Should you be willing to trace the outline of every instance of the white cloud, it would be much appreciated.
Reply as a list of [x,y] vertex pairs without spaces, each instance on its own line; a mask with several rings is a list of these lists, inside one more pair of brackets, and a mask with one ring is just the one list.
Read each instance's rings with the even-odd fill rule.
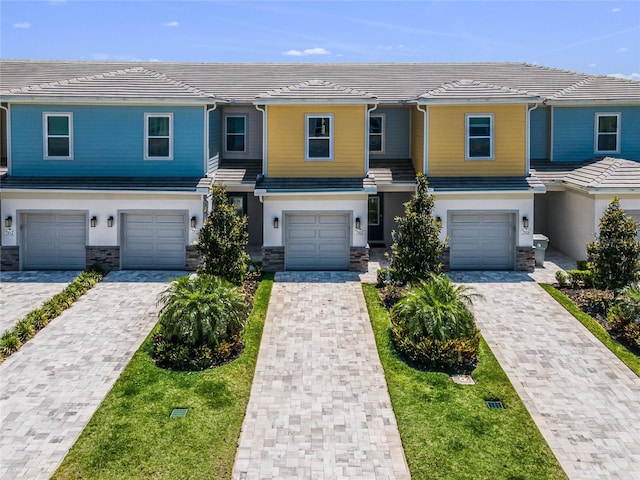
[[298,50],[292,49],[284,53],[284,55],[291,56],[296,56],[319,55],[330,55],[330,52],[323,48],[319,47],[312,48],[303,50]]
[[616,52],[623,53],[628,51],[628,48],[624,47],[619,47]]
[[596,63],[592,63],[587,66],[592,68],[597,66],[597,65]]
[[166,22],[162,24],[163,26],[168,27],[178,27],[179,25],[180,24],[176,21],[172,21],[170,22]]
[[21,23],[17,23],[13,24],[14,28],[25,29],[27,29],[31,27],[31,23],[27,22],[23,22]]
[[619,8],[614,8],[610,11],[613,13],[617,13],[621,11],[621,9]]
[[634,73],[636,72],[629,74],[616,73],[612,74],[608,74],[607,76],[624,79],[628,80],[639,81],[640,81],[640,73]]
[[102,53],[92,54],[92,59],[96,61],[108,61],[131,62],[135,62],[142,61],[134,56],[130,55],[114,55]]

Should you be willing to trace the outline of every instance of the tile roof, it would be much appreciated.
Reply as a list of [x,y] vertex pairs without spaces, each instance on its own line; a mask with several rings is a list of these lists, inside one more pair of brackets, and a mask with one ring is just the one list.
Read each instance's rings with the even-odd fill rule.
[[326,101],[336,101],[345,100],[349,101],[358,100],[365,100],[370,101],[375,100],[375,96],[369,94],[352,88],[341,86],[331,82],[320,80],[311,80],[296,85],[275,89],[262,94],[257,95],[257,99],[288,100],[297,101],[311,99]]
[[460,63],[346,63],[337,64],[317,63],[194,63],[40,61],[0,60],[0,95],[5,96],[11,94],[11,90],[139,68],[181,85],[192,87],[200,92],[240,103],[250,103],[264,93],[316,80],[342,86],[374,96],[382,103],[395,103],[414,100],[423,95],[457,82],[472,82],[461,89],[472,89],[473,81],[500,89],[514,90],[523,94],[551,98],[556,102],[582,100],[607,101],[613,98],[619,101],[640,102],[640,82],[585,74],[514,62]]
[[191,86],[170,79],[164,74],[153,72],[141,67],[134,67],[125,69],[38,84],[14,88],[2,92],[17,98],[34,96],[43,97],[59,97],[83,99],[89,98],[124,99],[130,98],[141,99],[148,99],[169,98],[178,100],[193,99],[207,100],[213,102],[212,95]]
[[371,190],[375,191],[375,184],[373,180],[369,178],[314,178],[310,177],[298,178],[262,177],[256,183],[256,190],[265,190],[269,192],[321,192],[323,193],[332,191],[337,193],[348,192],[360,193],[366,190]]
[[369,172],[378,187],[395,184],[406,184],[415,185],[416,177],[416,172],[410,159],[377,159],[371,158],[369,162]]
[[528,177],[427,177],[429,189],[434,191],[434,193],[443,192],[461,192],[465,191],[472,192],[499,191],[536,191],[545,192],[545,186],[534,176]]
[[621,189],[633,191],[640,190],[640,162],[610,157],[605,157],[579,163],[546,162],[532,162],[532,169],[537,177],[541,179],[545,184],[559,183],[580,188],[591,190],[604,189],[617,190]]
[[542,101],[542,98],[527,91],[470,80],[463,80],[446,84],[436,89],[428,91],[419,97],[419,100],[427,101],[442,101],[446,102],[458,100],[462,100],[471,101],[475,100],[496,101]]
[[255,185],[257,177],[262,171],[262,160],[223,160],[218,169],[213,176],[213,180],[215,184],[223,184],[227,186],[239,186],[244,185],[251,186]]

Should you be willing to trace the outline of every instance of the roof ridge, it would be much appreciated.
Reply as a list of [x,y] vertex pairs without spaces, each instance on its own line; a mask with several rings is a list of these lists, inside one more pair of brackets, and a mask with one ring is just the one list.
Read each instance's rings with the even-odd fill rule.
[[72,77],[67,79],[25,86],[19,88],[6,90],[11,93],[28,92],[34,90],[70,84],[71,83],[77,83],[81,81],[87,81],[102,78],[106,76],[113,76],[130,72],[143,70],[143,67],[130,67],[132,68],[121,69],[98,73],[96,74],[77,77]]
[[375,96],[368,92],[351,87],[344,86],[327,80],[311,79],[299,83],[266,91],[260,95],[263,96],[269,96],[283,94],[300,90],[306,86],[318,86],[329,87],[334,90],[361,96],[368,96],[374,98]]
[[185,82],[175,80],[169,77],[165,74],[143,67],[137,67],[141,71],[143,71],[148,74],[156,78],[161,79],[175,86],[181,87],[186,89],[192,93],[196,93],[203,96],[215,98],[219,98],[215,94],[209,93],[203,90],[188,84]]
[[608,156],[601,159],[601,161],[609,161],[609,165],[598,175],[589,183],[589,187],[596,187],[605,181],[609,177],[617,171],[621,165],[616,157],[608,157]]
[[566,94],[590,83],[596,78],[594,75],[588,75],[587,77],[564,88],[558,91],[549,97],[554,99],[559,98]]

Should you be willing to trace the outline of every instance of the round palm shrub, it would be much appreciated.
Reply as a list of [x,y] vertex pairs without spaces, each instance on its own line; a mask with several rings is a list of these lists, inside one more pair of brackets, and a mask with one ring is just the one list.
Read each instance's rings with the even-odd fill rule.
[[616,298],[614,304],[609,310],[607,316],[607,322],[613,333],[617,335],[621,341],[629,346],[633,349],[640,352],[640,285],[630,285],[623,289]]
[[422,280],[415,284],[407,295],[402,298],[391,310],[391,333],[393,342],[399,353],[416,365],[431,369],[466,369],[474,365],[477,361],[480,337],[470,307],[474,298],[480,297],[467,287],[454,284],[446,275],[430,273],[428,280]]
[[244,296],[237,287],[225,280],[216,276],[204,274],[181,277],[171,282],[170,286],[159,296],[160,316],[157,330],[153,336],[152,354],[157,364],[163,367],[179,370],[201,370],[226,361],[241,351],[244,325],[247,315],[247,306]]

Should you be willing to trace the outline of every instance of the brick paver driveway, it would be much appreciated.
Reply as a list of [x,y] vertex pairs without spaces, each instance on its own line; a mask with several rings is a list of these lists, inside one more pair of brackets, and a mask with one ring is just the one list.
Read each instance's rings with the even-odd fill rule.
[[526,275],[513,272],[457,272],[449,274],[453,280],[471,286],[484,296],[484,300],[475,302],[475,311],[479,328],[570,479],[591,480],[619,479],[640,480],[640,379],[620,361],[572,316]]
[[233,475],[235,480],[278,479],[368,479],[408,479],[409,475],[363,295],[358,276],[347,272],[285,272],[278,273],[273,287],[248,408],[243,427]]
[[50,478],[80,433],[152,327],[157,319],[156,301],[158,293],[166,287],[166,279],[178,276],[180,272],[122,272],[110,273],[96,286],[3,363],[0,367],[0,478],[4,480],[17,478],[34,480]]
[[56,294],[61,292],[81,271],[29,271],[27,272],[0,272],[0,334],[11,328],[30,311],[39,307]]

